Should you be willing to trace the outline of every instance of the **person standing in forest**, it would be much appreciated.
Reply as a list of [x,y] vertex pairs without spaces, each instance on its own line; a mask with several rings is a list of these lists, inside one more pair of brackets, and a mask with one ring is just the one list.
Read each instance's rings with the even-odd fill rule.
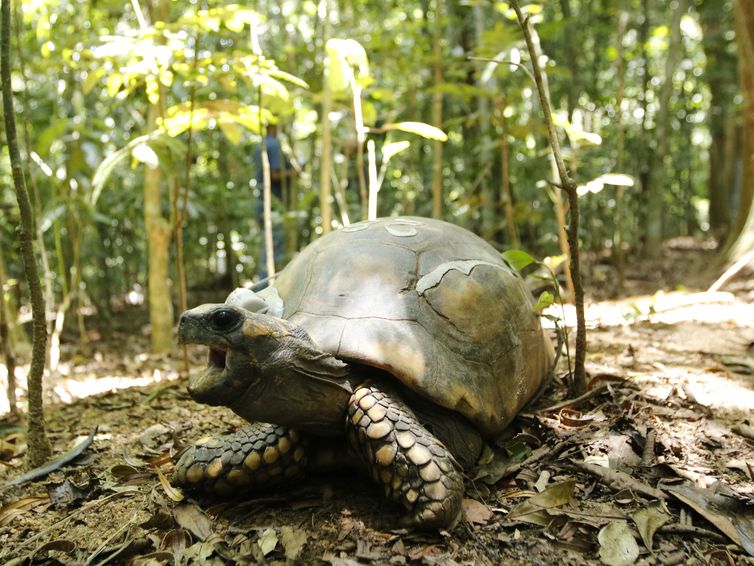
[[[285,234],[283,226],[282,217],[284,210],[284,183],[290,182],[292,169],[287,158],[283,153],[280,142],[277,136],[278,131],[277,124],[269,123],[266,128],[266,132],[263,142],[265,144],[269,163],[271,192],[271,206],[274,259],[275,265],[279,265],[285,246]],[[264,221],[263,173],[262,160],[262,144],[260,143],[255,150],[254,159],[257,186],[259,190],[256,206],[256,218],[261,233],[263,231]],[[258,273],[260,280],[266,279],[268,275],[266,264],[266,247],[263,242],[261,249]]]

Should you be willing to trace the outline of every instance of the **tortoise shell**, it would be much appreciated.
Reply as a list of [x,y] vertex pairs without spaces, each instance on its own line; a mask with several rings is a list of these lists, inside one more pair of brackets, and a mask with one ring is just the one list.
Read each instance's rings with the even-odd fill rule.
[[283,317],[302,327],[322,349],[343,360],[375,367],[389,372],[406,387],[437,404],[462,414],[486,436],[499,434],[539,388],[552,365],[552,346],[543,332],[538,316],[533,312],[533,301],[519,274],[507,264],[493,247],[467,230],[445,222],[425,218],[397,217],[357,223],[322,237],[304,249],[279,274],[274,285],[284,303]]

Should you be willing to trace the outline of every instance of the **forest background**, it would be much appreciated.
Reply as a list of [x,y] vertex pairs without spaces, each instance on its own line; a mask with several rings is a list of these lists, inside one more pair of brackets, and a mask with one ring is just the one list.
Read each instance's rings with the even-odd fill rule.
[[[503,2],[263,2],[255,5],[159,2],[23,2],[15,5],[13,86],[36,221],[35,239],[43,275],[47,313],[55,345],[68,313],[85,341],[87,313],[109,325],[121,303],[145,302],[149,306],[153,352],[171,350],[174,310],[193,302],[186,289],[229,290],[257,274],[264,233],[255,211],[262,192],[253,158],[264,123],[278,122],[282,144],[294,168],[278,209],[285,227],[286,258],[321,233],[368,216],[370,193],[375,195],[377,215],[411,214],[439,217],[473,229],[500,248],[521,247],[538,257],[565,257],[566,199],[550,181],[556,177],[534,84],[523,68],[527,55],[513,9]],[[754,106],[752,90],[754,8],[744,0],[586,2],[565,0],[524,6],[540,34],[557,124],[564,133],[567,164],[579,183],[583,216],[580,245],[607,266],[616,292],[622,284],[626,258],[658,257],[662,241],[681,234],[712,238],[721,249],[721,264],[744,257],[754,246],[751,207],[754,182]],[[11,322],[24,302],[22,264],[13,242],[18,219],[7,157],[3,159],[0,275]]]
[[[48,446],[15,426],[25,396],[32,407],[107,392],[50,410],[48,423],[57,454],[72,435],[100,426],[79,449],[96,440],[88,465],[65,470],[84,487],[88,504],[59,507],[55,495],[24,495],[0,508],[0,557],[33,553],[80,511],[109,503],[64,534],[76,542],[78,557],[116,556],[132,542],[128,532],[118,549],[95,547],[137,523],[152,539],[144,548],[163,550],[175,530],[159,540],[153,527],[134,518],[169,511],[183,530],[204,542],[178,515],[180,495],[165,478],[176,452],[200,432],[239,426],[225,413],[189,402],[177,378],[201,367],[198,351],[177,351],[173,337],[177,312],[201,302],[219,302],[238,285],[265,284],[260,273],[280,270],[299,249],[323,234],[362,219],[400,214],[441,218],[475,231],[500,250],[523,249],[556,273],[564,301],[573,301],[566,230],[572,217],[550,144],[527,45],[511,2],[276,0],[245,5],[215,1],[14,1],[3,23],[11,23],[9,58],[3,50],[4,103],[12,90],[18,137],[6,133],[0,156],[0,335],[4,357],[0,366],[0,464],[14,477],[27,450],[32,465],[46,459]],[[569,173],[576,181],[581,220],[578,236],[590,323],[589,393],[574,400],[558,375],[535,412],[526,412],[511,430],[526,443],[483,489],[477,481],[463,511],[470,529],[442,541],[385,533],[394,527],[391,511],[372,505],[368,488],[351,495],[337,483],[306,496],[314,511],[295,507],[297,492],[262,502],[243,532],[257,559],[285,546],[284,530],[323,514],[328,518],[309,537],[308,559],[378,548],[384,555],[432,563],[481,551],[491,562],[540,549],[545,563],[559,562],[564,548],[602,559],[604,529],[632,506],[643,511],[658,492],[642,490],[668,472],[694,481],[710,505],[690,508],[708,522],[693,527],[682,499],[662,536],[663,564],[696,556],[726,558],[753,547],[751,521],[728,530],[712,485],[724,484],[751,498],[751,331],[752,285],[741,275],[754,257],[754,7],[750,0],[560,0],[525,3],[522,13],[539,33],[539,65],[547,74],[553,114]],[[566,479],[579,507],[567,522],[519,533],[508,501]],[[273,123],[286,158],[280,198],[273,198],[266,182],[264,130]],[[616,495],[613,482],[573,459],[592,454],[633,473],[632,496]],[[741,270],[731,293],[700,292],[731,266]],[[28,187],[32,225],[19,231],[26,212],[11,173],[22,173]],[[98,491],[134,481],[141,486],[117,503]],[[237,515],[210,515],[218,532],[239,534]],[[573,327],[572,307],[545,312],[557,325]],[[30,279],[40,279],[40,308],[29,307]],[[30,243],[40,276],[29,278],[24,243]],[[40,353],[32,347],[31,328],[51,337]],[[27,389],[25,370],[36,361],[40,383]],[[21,170],[10,166],[14,141],[19,142]],[[738,547],[723,547],[717,527]],[[0,487],[22,495],[13,479]],[[274,239],[283,249],[263,255]],[[150,504],[130,497],[151,492]],[[643,533],[644,555],[654,549]]]

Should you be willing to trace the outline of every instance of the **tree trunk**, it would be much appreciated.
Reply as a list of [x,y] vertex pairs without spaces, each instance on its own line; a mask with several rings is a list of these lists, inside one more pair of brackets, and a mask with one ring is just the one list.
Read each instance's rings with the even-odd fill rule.
[[[173,347],[173,308],[170,290],[169,275],[169,251],[171,236],[171,225],[162,213],[162,174],[159,168],[146,167],[144,179],[144,218],[147,236],[148,266],[148,301],[150,317],[152,352],[157,354],[170,351]],[[150,108],[148,120],[148,131],[154,131],[159,110],[156,104]]]
[[10,62],[10,19],[11,11],[10,0],[2,0],[2,25],[0,33],[0,71],[6,136],[11,164],[12,175],[21,218],[17,231],[30,297],[32,312],[32,355],[28,379],[28,425],[27,440],[29,452],[29,463],[32,468],[38,466],[46,461],[51,453],[49,441],[46,435],[43,400],[43,377],[46,353],[47,337],[44,300],[36,262],[33,237],[34,231],[34,220],[30,201],[24,180],[16,130],[15,115],[12,92]]
[[[626,32],[629,15],[622,5],[617,16],[617,39],[616,72],[618,79],[616,98],[616,116],[615,120],[617,131],[616,166],[617,172],[622,173],[625,165],[625,126],[623,122],[623,112],[622,105],[625,93],[625,66],[623,44],[623,38]],[[625,279],[625,254],[624,250],[625,230],[625,186],[618,186],[616,193],[615,216],[615,224],[613,244],[613,252],[618,273],[618,288],[623,290]]]
[[514,248],[518,248],[520,244],[519,236],[514,217],[513,204],[513,194],[510,182],[510,151],[505,116],[506,103],[502,97],[496,97],[496,107],[499,123],[501,128],[500,143],[501,179],[501,190],[500,199],[501,207],[504,212],[506,223],[506,231],[509,245]]
[[[442,128],[443,112],[443,96],[439,89],[439,87],[443,80],[442,55],[442,26],[443,0],[435,0],[433,35],[433,80],[435,88],[432,99],[432,124],[438,128]],[[443,187],[443,156],[444,142],[437,140],[434,143],[434,154],[432,184],[432,217],[436,219],[442,219]]]
[[[144,181],[144,218],[147,237],[148,269],[148,301],[150,316],[152,352],[156,354],[165,353],[173,349],[173,309],[169,273],[169,252],[172,233],[172,227],[168,219],[163,215],[162,172],[158,167],[152,168],[146,166]],[[150,106],[147,128],[148,132],[157,130],[157,118],[161,115],[164,102],[164,93],[160,86],[160,100]],[[166,0],[158,0],[153,7],[152,22],[167,22],[170,3]]]
[[739,55],[739,68],[743,100],[741,108],[743,116],[742,137],[743,183],[739,205],[739,214],[734,228],[731,233],[725,257],[730,262],[734,262],[754,249],[754,5],[748,0],[736,0],[735,5],[736,33]]
[[579,62],[583,55],[579,53],[580,47],[574,39],[574,35],[578,33],[576,27],[577,23],[573,20],[571,8],[570,4],[570,0],[560,0],[560,6],[564,24],[564,29],[568,39],[565,43],[564,47],[565,51],[565,59],[563,62],[570,72],[567,83],[567,113],[569,121],[573,119],[573,113],[576,107],[578,96],[579,66]]
[[[322,222],[322,229],[325,234],[332,230],[332,216],[330,203],[331,197],[331,191],[332,141],[330,114],[332,107],[332,96],[327,67],[327,61],[324,66],[322,101],[322,108],[320,116],[322,129],[320,159],[320,207]],[[323,52],[327,42],[329,29],[328,22],[330,16],[329,11],[328,0],[322,0],[325,5],[325,12],[323,26]]]
[[[35,221],[35,232],[42,270],[44,276],[45,292],[46,321],[50,319],[50,314],[54,307],[55,296],[53,286],[54,277],[49,264],[41,223]],[[32,174],[30,157],[32,148],[28,116],[24,115],[23,130],[26,158],[25,163],[26,174],[29,182],[34,218],[42,218],[43,211],[35,176]],[[26,72],[27,67],[22,48],[23,43],[21,37],[22,21],[18,4],[14,8],[15,32],[15,37],[21,73],[23,78],[22,103],[24,108],[29,108],[29,95],[27,87],[29,83]],[[48,331],[52,328],[50,324]]]
[[726,38],[733,28],[732,13],[724,8],[726,4],[713,0],[704,0],[699,9],[700,19],[703,32],[703,47],[706,59],[705,76],[710,89],[711,98],[708,123],[711,137],[709,151],[709,179],[708,184],[710,207],[709,211],[710,229],[720,242],[724,242],[731,223],[731,199],[735,178],[733,165],[738,157],[740,148],[734,142],[736,135],[736,107],[734,99],[738,91],[738,75],[736,65],[736,58],[730,51],[729,46],[732,39]]
[[5,263],[2,248],[0,248],[0,345],[4,353],[5,363],[7,374],[7,396],[10,412],[13,417],[17,417],[18,413],[16,394],[16,389],[15,370],[16,366],[15,359],[15,347],[12,334],[10,327],[9,310],[6,298],[6,290],[5,288],[7,279],[5,269]]
[[[478,161],[477,166],[481,176],[480,183],[481,209],[481,236],[488,241],[494,238],[497,217],[495,203],[495,199],[489,174],[489,164],[492,160],[491,156],[490,129],[490,105],[488,96],[480,96],[477,100],[477,104],[479,119]],[[477,2],[473,8],[475,28],[475,45],[481,45],[483,41],[483,35],[488,17],[485,6]],[[478,77],[477,85],[480,89],[484,89],[486,85]]]
[[641,0],[642,19],[638,31],[642,65],[640,106],[641,110],[641,121],[637,152],[639,157],[639,183],[636,201],[636,220],[627,232],[632,235],[632,243],[637,247],[643,248],[646,242],[647,202],[649,191],[650,163],[653,152],[652,141],[647,125],[649,110],[648,95],[650,91],[652,77],[650,71],[648,46],[649,41],[650,19],[649,0]]
[[681,43],[682,39],[680,25],[682,15],[687,11],[687,0],[678,0],[673,14],[663,83],[661,87],[658,100],[659,106],[655,119],[656,125],[655,132],[656,146],[655,151],[651,154],[647,203],[648,207],[647,214],[645,253],[648,257],[658,257],[660,254],[663,236],[664,202],[664,194],[668,180],[666,174],[665,163],[669,153],[669,140],[672,116],[670,106],[670,101],[673,90],[673,77],[682,53]]

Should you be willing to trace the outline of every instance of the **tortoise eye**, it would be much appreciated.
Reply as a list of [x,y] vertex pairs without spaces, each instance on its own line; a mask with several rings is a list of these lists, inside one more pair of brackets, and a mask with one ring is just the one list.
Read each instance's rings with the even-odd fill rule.
[[229,330],[237,324],[238,320],[238,315],[235,311],[225,308],[217,311],[210,316],[210,323],[216,330],[223,331]]

